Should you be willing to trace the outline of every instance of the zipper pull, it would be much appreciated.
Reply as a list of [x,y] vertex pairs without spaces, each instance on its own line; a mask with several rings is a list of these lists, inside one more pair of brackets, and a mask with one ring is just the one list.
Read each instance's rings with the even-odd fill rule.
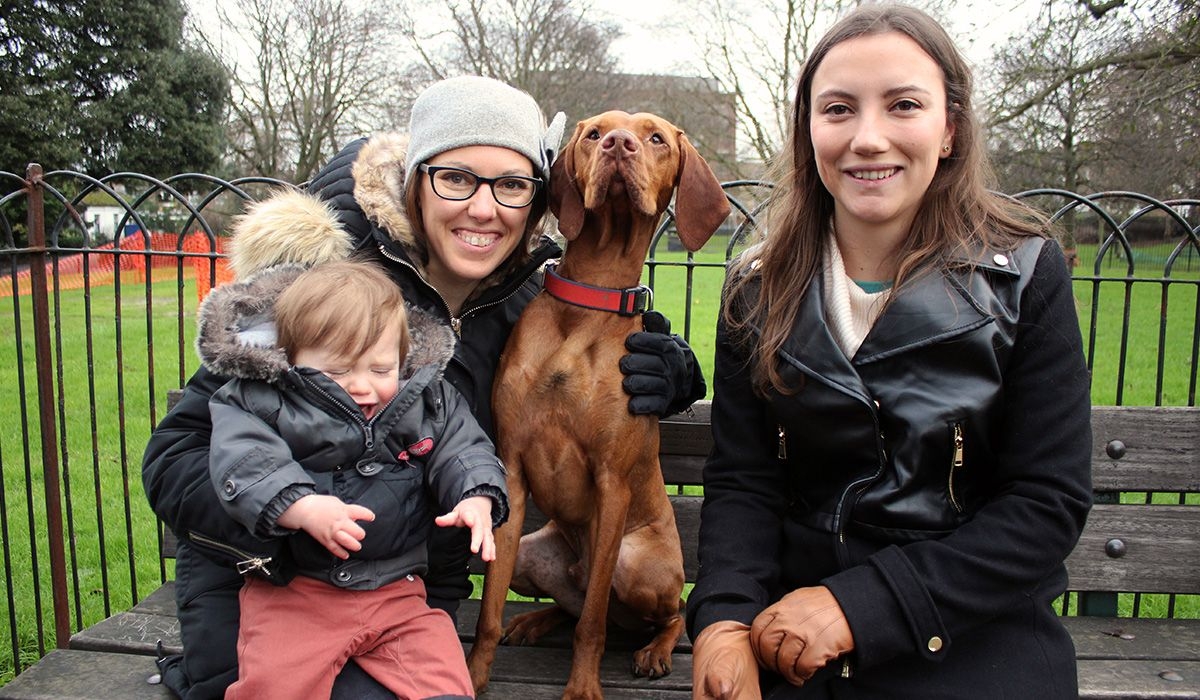
[[840,678],[848,678],[852,677],[852,669],[850,660],[849,656],[845,656],[842,660],[842,667],[840,673]]
[[451,316],[450,320],[450,324],[453,331],[456,337],[461,338],[461,333],[462,321],[461,317],[457,317]]
[[236,567],[239,574],[244,575],[256,570],[261,570],[265,576],[271,576],[271,573],[266,564],[272,561],[272,557],[253,557],[243,561],[237,562]]
[[777,425],[778,431],[778,448],[777,455],[778,459],[783,460],[787,459],[786,444],[786,432],[784,427],[781,424]]
[[964,460],[964,441],[962,423],[954,423],[953,428],[953,454],[952,465],[948,475],[947,490],[947,494],[951,505],[957,512],[961,513],[963,508],[955,491],[955,476],[958,470],[962,467]]

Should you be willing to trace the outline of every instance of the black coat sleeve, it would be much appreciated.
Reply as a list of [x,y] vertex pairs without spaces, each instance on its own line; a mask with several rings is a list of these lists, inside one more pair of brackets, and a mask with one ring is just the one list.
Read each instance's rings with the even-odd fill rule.
[[209,475],[209,446],[212,429],[209,402],[211,395],[227,381],[202,367],[189,381],[179,403],[166,415],[153,432],[147,444],[142,467],[143,484],[152,508],[161,520],[181,538],[204,539],[220,543],[240,553],[230,552],[230,563],[244,555],[262,555],[268,550],[267,545],[229,517],[220,502]]
[[[717,328],[711,420],[714,444],[703,473],[704,491],[698,547],[699,567],[697,581],[686,605],[688,633],[693,639],[709,624],[726,619],[750,624],[769,602],[779,580],[783,514],[787,505],[786,463],[778,458],[775,425],[767,401],[755,392],[751,370],[752,340],[727,328],[722,310]],[[723,306],[732,302],[726,297]]]
[[354,196],[354,180],[352,171],[354,163],[361,149],[367,142],[367,138],[359,138],[349,143],[307,183],[306,189],[331,206],[342,224],[354,240],[361,244],[371,239],[372,226]]

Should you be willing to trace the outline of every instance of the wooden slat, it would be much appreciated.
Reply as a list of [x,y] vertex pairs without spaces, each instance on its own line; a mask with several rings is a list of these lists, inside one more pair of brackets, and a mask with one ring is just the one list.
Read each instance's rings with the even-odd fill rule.
[[[1093,438],[1093,488],[1098,491],[1175,491],[1200,492],[1200,407],[1092,407]],[[1118,441],[1124,445],[1124,454],[1117,459],[1107,454],[1110,443]]]
[[147,679],[158,672],[152,657],[145,656],[61,649],[54,649],[37,663],[0,688],[0,700],[98,700],[102,699],[141,700],[167,700],[175,696],[163,686],[148,684]]
[[[1093,507],[1080,540],[1067,561],[1071,589],[1089,591],[1122,591],[1200,593],[1200,506],[1190,505],[1175,506],[1124,504],[1098,504]],[[1115,538],[1124,543],[1125,554],[1119,558],[1110,557],[1105,550],[1106,544]]]
[[1078,662],[1079,687],[1081,700],[1194,700],[1200,697],[1200,662],[1163,663],[1155,661],[1107,661],[1085,660]]
[[[173,696],[162,686],[147,684],[147,679],[157,671],[151,658],[144,656],[59,649],[51,651],[43,660],[0,689],[0,700],[94,700],[98,698],[121,698],[129,700],[165,700]],[[1081,700],[1179,700],[1200,698],[1200,662],[1082,660],[1078,662]],[[500,647],[490,687],[481,700],[547,700],[560,697],[571,656],[567,650]],[[691,655],[675,654],[673,674],[658,680],[636,679],[629,673],[627,660],[622,653],[608,652],[602,661],[601,678],[607,699],[683,700],[691,695],[686,688],[691,676]]]
[[[534,685],[547,685],[562,690],[568,677],[572,650],[529,647],[513,647],[501,645],[497,650],[496,660],[492,669],[491,679],[495,682]],[[606,697],[649,697],[648,692],[672,691],[678,693],[691,693],[692,658],[690,654],[672,654],[672,672],[665,677],[653,680],[635,677],[631,671],[632,662],[630,652],[622,650],[607,650],[601,660],[600,679]],[[480,699],[493,697],[490,691]]]
[[128,611],[111,616],[72,635],[69,641],[69,648],[79,650],[155,656],[157,643],[161,641],[166,653],[182,653],[178,620],[174,617],[147,614]]
[[[519,683],[499,681],[490,684],[486,692],[479,696],[480,700],[561,700],[565,685],[536,685],[528,683]],[[688,700],[692,697],[690,692],[677,690],[662,690],[650,688],[629,689],[608,687],[604,689],[605,699],[610,700]]]
[[1080,616],[1060,618],[1070,633],[1075,644],[1077,658],[1089,660],[1147,660],[1200,662],[1200,619],[1109,618]]

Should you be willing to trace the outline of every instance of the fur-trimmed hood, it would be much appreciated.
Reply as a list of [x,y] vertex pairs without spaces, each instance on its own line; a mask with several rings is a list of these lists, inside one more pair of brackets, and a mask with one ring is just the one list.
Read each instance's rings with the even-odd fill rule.
[[[240,280],[261,270],[285,263],[313,264],[346,258],[356,248],[357,242],[330,205],[314,194],[299,190],[288,189],[277,192],[268,198],[252,204],[234,220],[229,254],[230,266]],[[413,261],[420,261],[419,245],[412,232],[404,207],[404,172],[407,137],[394,133],[381,133],[368,140],[359,151],[351,169],[354,199],[368,220],[386,233],[407,252]]]
[[[300,264],[284,264],[255,272],[242,280],[214,288],[201,305],[198,314],[197,351],[204,366],[216,374],[230,378],[254,379],[275,383],[280,381],[291,368],[284,351],[275,345],[274,304],[278,296],[308,267]],[[453,354],[456,340],[450,328],[425,312],[407,304],[410,347],[401,370],[401,378],[410,377],[417,369],[427,366],[437,366],[439,378]]]

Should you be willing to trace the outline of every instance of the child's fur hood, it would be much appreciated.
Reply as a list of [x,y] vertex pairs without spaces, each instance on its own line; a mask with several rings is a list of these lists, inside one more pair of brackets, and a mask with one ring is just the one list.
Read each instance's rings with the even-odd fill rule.
[[[280,293],[308,267],[300,264],[283,264],[256,272],[241,280],[213,289],[201,305],[198,314],[197,351],[204,366],[214,373],[226,377],[278,382],[291,368],[284,351],[275,345],[274,304]],[[455,338],[450,328],[429,314],[409,305],[407,309],[410,335],[410,349],[401,369],[401,377],[406,378],[423,366],[437,366],[439,378],[454,352]]]
[[[260,270],[286,263],[309,265],[346,258],[355,248],[356,242],[330,206],[309,192],[287,189],[249,206],[245,212],[234,220],[229,258],[231,268],[240,280]],[[404,206],[404,172],[407,137],[396,133],[381,133],[370,138],[357,154],[351,169],[354,185],[354,198],[369,221],[378,226],[408,251],[414,261],[422,259],[416,252],[418,245],[412,233]]]

